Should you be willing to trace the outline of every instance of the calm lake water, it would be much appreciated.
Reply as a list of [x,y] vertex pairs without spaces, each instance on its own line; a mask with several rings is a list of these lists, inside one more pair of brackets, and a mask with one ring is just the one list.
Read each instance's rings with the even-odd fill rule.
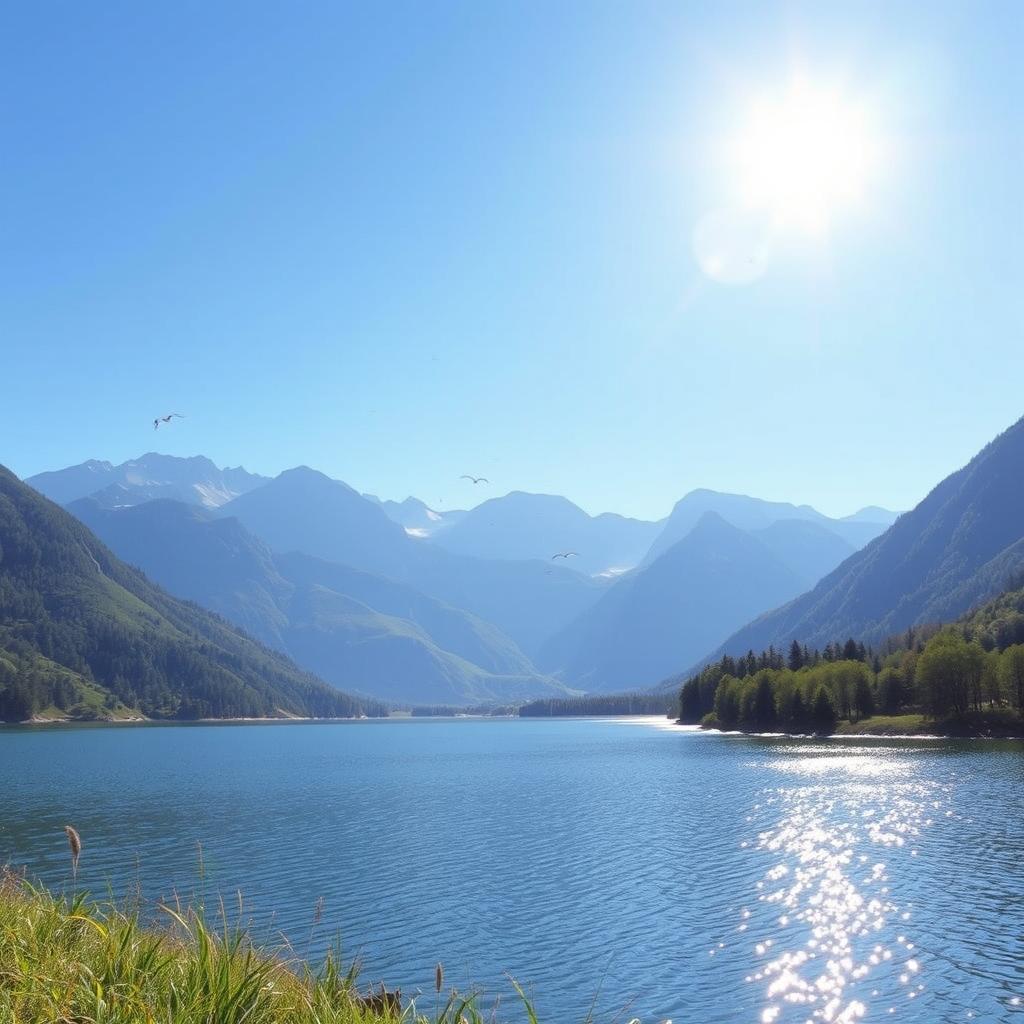
[[[506,970],[534,992],[542,1022],[582,1021],[595,997],[598,1021],[754,1022],[825,1021],[1024,1021],[1024,743],[848,740],[807,741],[715,735],[633,722],[460,720],[350,723],[0,729],[0,857],[56,888],[70,884],[64,822],[75,823],[85,841],[78,883],[95,893],[141,890],[148,901],[196,891],[200,842],[206,894],[243,892],[247,914],[264,936],[287,935],[298,953],[317,954],[337,935],[347,956],[362,956],[365,978],[432,994],[433,964],[443,960],[450,983],[509,995]],[[313,927],[314,908],[323,898],[323,919]]]

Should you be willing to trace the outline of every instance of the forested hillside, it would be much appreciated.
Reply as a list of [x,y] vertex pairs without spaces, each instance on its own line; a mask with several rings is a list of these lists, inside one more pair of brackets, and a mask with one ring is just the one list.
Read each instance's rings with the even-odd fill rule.
[[19,721],[40,712],[92,718],[130,711],[158,718],[232,717],[297,715],[336,716],[381,713],[383,707],[340,693],[197,606],[172,598],[138,571],[121,562],[83,525],[0,466],[0,718]]
[[771,647],[757,655],[752,651],[738,658],[726,655],[687,680],[680,690],[681,721],[757,731],[830,732],[844,719],[852,723],[880,714],[889,716],[915,714],[932,723],[971,724],[983,731],[988,725],[1015,732],[1024,729],[1024,580],[1017,578],[1014,588],[949,625],[929,624],[889,638],[876,650],[852,639],[813,650],[794,641],[786,654]]

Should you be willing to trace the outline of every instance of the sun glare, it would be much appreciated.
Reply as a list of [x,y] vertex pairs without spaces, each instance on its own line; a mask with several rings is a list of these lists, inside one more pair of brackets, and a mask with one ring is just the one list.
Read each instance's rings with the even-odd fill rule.
[[743,203],[768,213],[779,226],[790,226],[814,232],[826,229],[840,210],[861,200],[877,166],[877,148],[865,109],[832,90],[798,78],[782,95],[760,98],[751,109],[747,122],[735,140],[731,154],[737,168]]

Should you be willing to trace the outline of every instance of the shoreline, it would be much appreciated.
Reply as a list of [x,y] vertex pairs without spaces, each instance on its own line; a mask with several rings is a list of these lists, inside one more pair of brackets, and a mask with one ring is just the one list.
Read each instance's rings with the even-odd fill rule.
[[[842,722],[833,733],[822,735],[804,733],[749,731],[738,729],[728,730],[677,721],[673,724],[686,729],[731,736],[745,736],[767,738],[838,740],[876,739],[961,740],[1024,740],[1024,723],[1007,723],[997,720],[988,722],[983,718],[973,720],[922,723],[919,715],[883,716],[884,720],[872,725],[872,719],[865,719],[856,723]],[[907,719],[905,723],[898,722],[899,717]]]

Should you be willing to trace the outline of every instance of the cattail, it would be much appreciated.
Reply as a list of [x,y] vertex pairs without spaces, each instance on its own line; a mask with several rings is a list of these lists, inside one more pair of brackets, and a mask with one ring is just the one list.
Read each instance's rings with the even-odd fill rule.
[[444,976],[444,971],[442,963],[438,961],[435,971],[435,988],[437,993],[440,993],[443,986]]
[[70,825],[65,825],[64,830],[68,838],[72,861],[72,866],[73,878],[77,879],[77,870],[78,862],[82,847],[81,838],[75,828]]

